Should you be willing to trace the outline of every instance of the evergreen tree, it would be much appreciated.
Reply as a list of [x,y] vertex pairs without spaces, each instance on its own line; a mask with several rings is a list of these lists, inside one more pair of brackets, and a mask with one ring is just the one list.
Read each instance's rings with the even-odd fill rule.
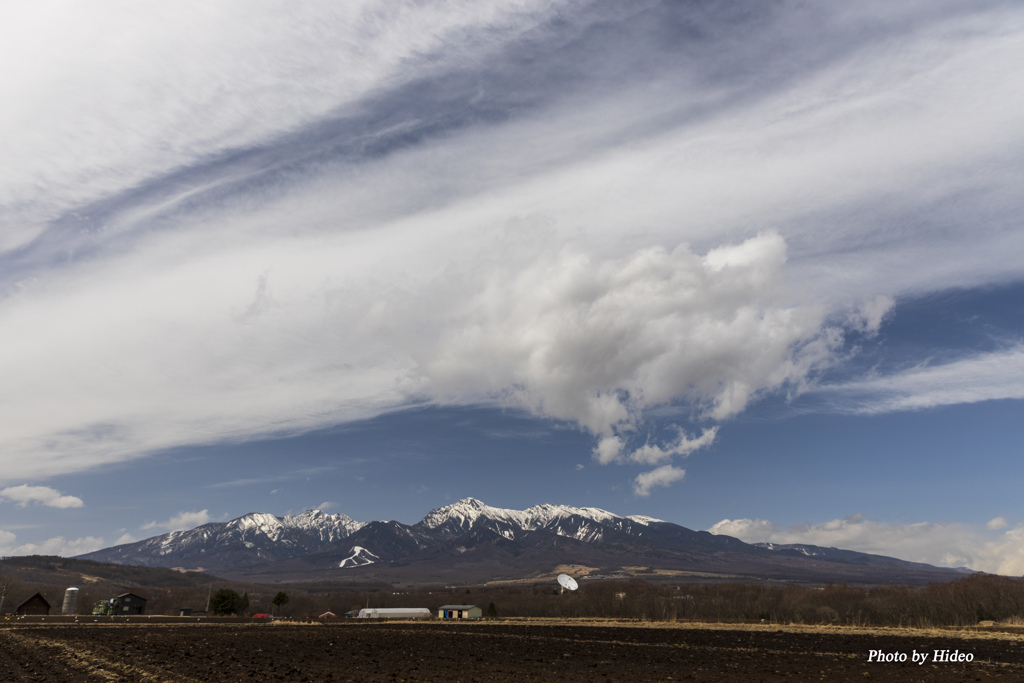
[[275,605],[278,609],[278,613],[280,613],[280,609],[284,604],[288,603],[290,599],[288,595],[283,591],[279,591],[272,600],[273,605]]
[[215,616],[230,615],[236,615],[241,613],[242,609],[243,600],[241,596],[231,589],[224,588],[218,590],[210,599],[210,613]]

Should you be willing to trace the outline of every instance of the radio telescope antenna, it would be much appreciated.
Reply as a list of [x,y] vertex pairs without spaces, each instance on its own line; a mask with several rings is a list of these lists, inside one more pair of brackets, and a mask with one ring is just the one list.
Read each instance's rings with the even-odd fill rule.
[[565,590],[573,591],[577,590],[578,586],[577,582],[570,576],[566,574],[561,574],[557,577],[557,581],[561,587],[560,593],[564,593]]

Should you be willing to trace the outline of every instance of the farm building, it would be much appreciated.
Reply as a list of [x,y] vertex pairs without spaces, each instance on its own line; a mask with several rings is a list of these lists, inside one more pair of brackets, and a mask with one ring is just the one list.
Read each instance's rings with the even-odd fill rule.
[[426,608],[366,608],[359,611],[359,618],[374,618],[397,619],[424,618],[430,618],[431,614],[430,610]]
[[439,608],[438,617],[442,619],[473,619],[482,617],[482,609],[474,605],[444,605]]
[[48,615],[51,607],[49,603],[38,591],[15,608],[15,614],[22,615]]
[[115,615],[139,615],[144,614],[146,599],[132,593],[125,593],[109,600],[110,608],[110,614]]

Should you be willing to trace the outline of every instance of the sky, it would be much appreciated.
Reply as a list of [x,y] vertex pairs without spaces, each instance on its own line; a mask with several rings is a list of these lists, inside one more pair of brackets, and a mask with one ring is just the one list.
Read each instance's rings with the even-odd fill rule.
[[257,511],[285,515],[316,507],[363,521],[392,518],[408,524],[464,496],[514,510],[546,502],[641,514],[750,541],[817,544],[1012,575],[1024,575],[1024,225],[1024,9],[1017,2],[619,2],[594,0],[273,2],[39,1],[0,5],[0,10],[0,192],[0,555],[75,554]]

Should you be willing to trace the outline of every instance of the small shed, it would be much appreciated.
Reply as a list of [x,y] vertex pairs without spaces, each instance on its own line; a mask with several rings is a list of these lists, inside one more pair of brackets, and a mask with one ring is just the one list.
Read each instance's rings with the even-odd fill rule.
[[51,607],[48,601],[38,591],[15,608],[15,614],[22,615],[48,615]]
[[332,619],[337,618],[336,614],[330,611],[327,611],[321,614],[320,614],[318,618],[323,619]]
[[132,593],[125,593],[110,599],[110,615],[139,615],[144,614],[146,599]]
[[482,609],[475,605],[444,605],[439,608],[438,617],[442,619],[474,619],[482,617]]

